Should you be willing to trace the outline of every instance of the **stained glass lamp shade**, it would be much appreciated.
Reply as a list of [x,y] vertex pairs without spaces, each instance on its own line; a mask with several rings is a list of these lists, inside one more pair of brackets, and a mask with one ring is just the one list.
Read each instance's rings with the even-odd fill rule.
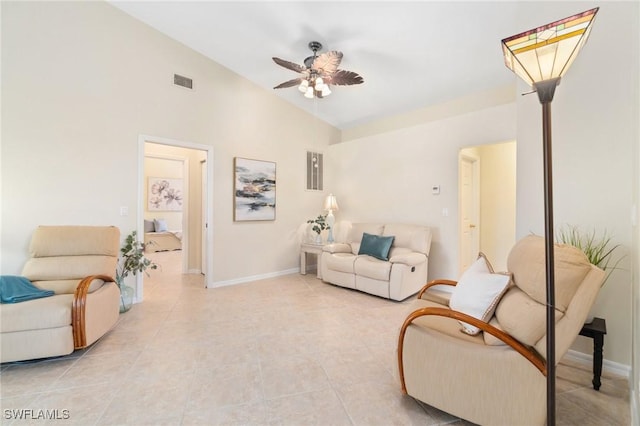
[[502,46],[506,66],[530,85],[542,81],[562,77],[572,63],[589,36],[595,16],[599,8],[594,8],[561,20],[518,34],[502,40]]

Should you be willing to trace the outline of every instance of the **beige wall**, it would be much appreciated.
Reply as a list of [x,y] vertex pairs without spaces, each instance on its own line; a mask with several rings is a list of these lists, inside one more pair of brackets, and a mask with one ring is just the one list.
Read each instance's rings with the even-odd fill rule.
[[[144,134],[214,147],[214,183],[212,190],[214,204],[213,279],[216,284],[297,269],[299,260],[296,232],[303,218],[315,216],[325,194],[305,191],[305,148],[321,150],[340,137],[340,132],[208,59],[148,27],[104,2],[2,2],[2,177],[2,273],[20,273],[33,229],[40,224],[74,224],[117,225],[124,235],[136,228],[138,194],[138,136]],[[277,216],[274,222],[233,223],[233,158],[239,156],[277,162]],[[174,72],[195,79],[193,92],[171,84]],[[129,208],[129,216],[120,216],[121,205]],[[310,139],[308,129],[316,129],[316,136]]]
[[[327,173],[330,178],[329,188],[339,199],[341,208],[337,215],[337,220],[393,222],[424,224],[433,228],[433,240],[429,263],[429,278],[457,278],[458,271],[458,155],[461,148],[470,146],[491,144],[514,139],[516,132],[515,103],[509,103],[478,110],[436,121],[427,121],[423,124],[369,136],[329,146],[332,161]],[[440,185],[440,195],[433,195],[430,188],[435,185]],[[447,217],[442,213],[447,209]]]

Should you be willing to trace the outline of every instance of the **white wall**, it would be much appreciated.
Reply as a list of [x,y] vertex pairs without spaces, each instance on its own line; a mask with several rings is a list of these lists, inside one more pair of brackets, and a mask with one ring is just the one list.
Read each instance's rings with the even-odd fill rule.
[[[340,136],[338,131],[177,42],[148,27],[104,2],[2,2],[2,135],[2,229],[1,244],[3,273],[20,273],[33,229],[41,224],[117,225],[125,235],[136,228],[138,185],[138,136],[142,134],[213,146],[214,152],[214,262],[213,279],[218,282],[297,269],[298,265],[297,229],[303,218],[316,216],[324,194],[305,191],[305,148],[321,150]],[[269,222],[233,223],[233,158],[237,156],[277,162],[277,220]],[[174,72],[194,79],[193,92],[172,85]],[[128,206],[129,216],[120,217],[120,206]],[[310,141],[308,129],[315,128],[317,137]]]
[[[556,227],[566,223],[610,232],[615,244],[621,244],[621,253],[630,253],[632,228],[631,224],[632,182],[639,177],[633,173],[633,149],[638,143],[638,48],[638,2],[604,2],[600,3],[554,2],[541,7],[536,3],[523,2],[518,5],[518,22],[514,22],[514,34],[594,7],[601,6],[590,38],[557,89],[552,106],[554,203]],[[536,95],[517,97],[517,131],[517,238],[533,232],[544,236],[541,108]],[[631,360],[631,258],[627,255],[619,270],[613,273],[601,291],[592,312],[608,322],[603,356],[607,359],[628,366]],[[579,336],[572,348],[588,354],[592,352],[592,340]],[[522,84],[518,90],[524,92],[529,89]]]
[[[516,132],[515,104],[510,103],[401,129],[340,143],[329,147],[332,160],[327,173],[330,179],[329,188],[339,199],[341,208],[337,215],[338,220],[393,222],[424,224],[433,228],[433,239],[429,263],[429,278],[456,278],[458,274],[458,155],[460,148],[476,145],[490,144],[514,139]],[[430,188],[440,184],[441,190],[439,195],[433,195]],[[443,216],[443,209],[448,209],[448,216]]]

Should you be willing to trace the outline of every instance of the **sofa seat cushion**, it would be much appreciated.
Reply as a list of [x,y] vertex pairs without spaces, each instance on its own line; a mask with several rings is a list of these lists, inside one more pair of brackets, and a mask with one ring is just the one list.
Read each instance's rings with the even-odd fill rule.
[[354,263],[356,256],[350,253],[334,253],[322,259],[325,263],[327,268],[339,272],[349,273],[354,274]]
[[[412,322],[419,327],[432,330],[460,339],[482,345],[484,345],[484,340],[481,333],[474,336],[467,334],[461,331],[459,322],[452,318],[434,315],[428,315],[417,318]],[[448,308],[448,307],[431,301],[420,299],[416,299],[411,303],[409,313],[422,308],[432,307],[443,308]]]
[[390,262],[381,260],[367,255],[361,255],[355,260],[354,267],[355,273],[360,276],[383,281],[389,281],[390,277],[391,266]]
[[71,325],[71,312],[74,294],[63,294],[50,297],[23,302],[15,304],[3,304],[0,309],[0,329],[1,333],[62,327]]

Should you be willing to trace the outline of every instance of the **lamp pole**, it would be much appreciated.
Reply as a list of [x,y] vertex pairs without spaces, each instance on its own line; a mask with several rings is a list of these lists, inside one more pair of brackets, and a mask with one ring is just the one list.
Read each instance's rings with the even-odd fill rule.
[[543,137],[544,198],[545,220],[545,251],[546,273],[546,350],[547,372],[547,426],[555,426],[556,403],[555,398],[556,391],[555,344],[555,295],[554,250],[553,198],[552,169],[552,143],[551,120],[551,105],[556,87],[560,81],[560,77],[538,82],[533,85],[538,95],[539,100],[542,105]]
[[542,105],[543,133],[545,236],[546,302],[546,355],[547,377],[547,426],[555,426],[556,363],[555,358],[555,296],[553,202],[551,128],[551,105],[556,87],[587,39],[598,8],[598,7],[510,37],[502,40],[505,65],[534,88]]

